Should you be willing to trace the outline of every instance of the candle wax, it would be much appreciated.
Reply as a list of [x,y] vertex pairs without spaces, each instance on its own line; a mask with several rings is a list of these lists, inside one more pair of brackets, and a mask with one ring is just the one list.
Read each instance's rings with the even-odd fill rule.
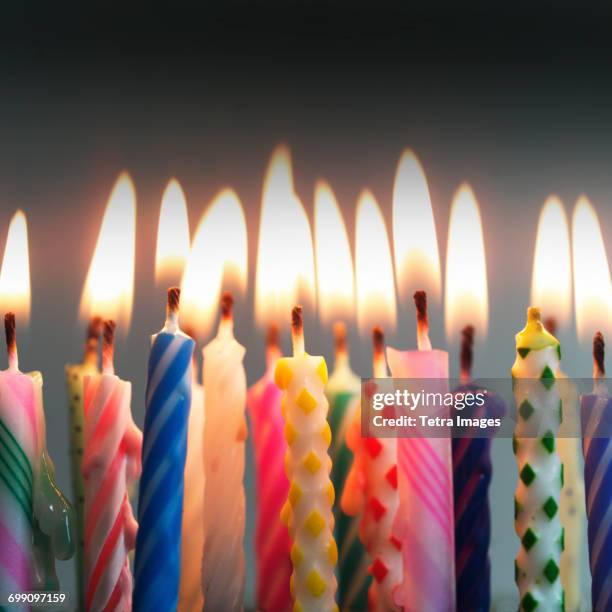
[[[397,439],[398,484],[400,503],[394,531],[401,545],[404,562],[404,578],[402,586],[398,591],[396,603],[410,610],[452,610],[455,606],[454,539],[453,494],[451,442],[450,437],[440,438],[413,437]],[[427,391],[446,393],[448,374],[448,353],[437,350],[403,351],[387,348],[387,360],[393,377],[408,379],[438,379],[428,383]]]
[[284,423],[281,411],[281,392],[274,382],[274,370],[277,360],[282,356],[277,346],[269,346],[267,350],[267,368],[262,378],[249,389],[247,401],[252,428],[256,470],[256,492],[257,496],[256,515],[255,542],[257,562],[257,606],[263,610],[276,610],[286,612],[292,610],[292,601],[289,586],[292,569],[290,555],[291,543],[286,525],[281,521],[280,513],[289,489],[289,484],[284,467],[284,463],[287,446],[283,433]]
[[334,507],[335,528],[334,533],[339,552],[338,573],[338,600],[341,609],[357,610],[366,609],[368,592],[371,580],[368,570],[368,557],[359,536],[359,517],[350,516],[343,512],[340,502],[346,479],[350,470],[353,457],[346,443],[347,432],[354,418],[361,386],[360,381],[350,367],[347,350],[337,351],[334,368],[325,391],[330,406],[328,419],[332,433],[332,442],[329,452],[332,459],[331,479],[336,493],[336,501]]
[[189,413],[187,451],[184,475],[184,491],[181,544],[181,567],[178,612],[190,612],[194,610],[202,610],[204,604],[202,582],[202,559],[204,543],[204,523],[203,519],[205,478],[203,477],[204,463],[204,438],[205,404],[203,387],[194,376],[191,393],[191,404]]
[[245,565],[243,540],[245,525],[245,494],[243,482],[245,459],[245,443],[247,432],[245,417],[246,389],[246,377],[243,365],[245,350],[234,338],[231,320],[222,319],[217,336],[204,348],[203,377],[206,402],[205,449],[204,549],[203,572],[204,599],[207,609],[229,612],[242,610],[244,595]]

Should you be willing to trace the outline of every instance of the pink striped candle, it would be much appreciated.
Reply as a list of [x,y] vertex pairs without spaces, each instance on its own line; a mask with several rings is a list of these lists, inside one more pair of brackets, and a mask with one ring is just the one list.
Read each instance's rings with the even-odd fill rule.
[[275,327],[271,327],[268,336],[266,359],[266,371],[262,378],[249,389],[247,403],[252,425],[256,472],[256,491],[257,497],[255,542],[257,562],[257,608],[264,611],[285,612],[292,610],[293,604],[289,586],[292,569],[290,554],[291,544],[287,527],[280,518],[281,510],[288,495],[289,485],[284,466],[287,447],[284,435],[284,420],[281,410],[281,391],[274,382],[274,370],[278,359],[282,356],[278,343],[278,334]]
[[142,434],[133,422],[130,408],[131,383],[122,380],[114,374],[113,359],[114,322],[107,322],[104,328],[103,373],[84,377],[84,409],[85,425],[84,432],[85,450],[82,465],[85,488],[85,524],[84,531],[86,592],[85,599],[86,610],[131,610],[132,578],[127,554],[135,547],[137,526],[129,500],[129,490],[140,474]]
[[[404,580],[397,592],[396,604],[407,610],[428,610],[432,612],[445,612],[455,609],[454,534],[452,463],[451,437],[420,437],[398,438],[397,452],[400,505],[394,528],[395,535],[401,541],[404,564]],[[414,296],[417,312],[417,327],[418,351],[403,351],[387,348],[387,359],[393,377],[405,379],[437,379],[436,383],[428,383],[427,391],[445,393],[448,389],[448,352],[432,349],[429,339],[425,292],[419,291]]]

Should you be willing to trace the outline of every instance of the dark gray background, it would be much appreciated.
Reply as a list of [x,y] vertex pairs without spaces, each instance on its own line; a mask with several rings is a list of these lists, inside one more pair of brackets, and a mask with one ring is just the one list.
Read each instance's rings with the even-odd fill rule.
[[[135,182],[138,199],[137,271],[133,321],[129,333],[117,348],[117,373],[134,383],[133,411],[142,424],[144,376],[149,335],[162,325],[163,296],[153,283],[155,238],[161,194],[167,179],[176,175],[187,193],[192,230],[213,194],[227,183],[236,189],[245,207],[249,229],[250,281],[248,297],[238,305],[237,337],[247,346],[246,366],[250,383],[263,372],[263,331],[255,328],[251,314],[259,203],[263,173],[272,149],[281,140],[291,145],[298,194],[311,214],[314,181],[321,176],[332,182],[353,237],[355,199],[363,186],[371,187],[390,223],[392,181],[400,150],[409,145],[421,156],[429,181],[443,262],[451,194],[463,179],[471,182],[480,203],[485,231],[490,299],[490,322],[488,340],[479,339],[474,370],[478,377],[506,376],[514,356],[513,335],[522,325],[529,292],[538,211],[548,193],[559,193],[569,214],[578,195],[586,191],[597,208],[609,253],[612,236],[612,132],[609,34],[609,17],[600,6],[578,15],[548,2],[537,9],[519,4],[500,13],[473,3],[449,10],[439,3],[429,8],[386,3],[376,5],[235,3],[198,10],[188,6],[160,9],[121,6],[46,8],[33,3],[2,10],[0,49],[0,249],[13,211],[22,207],[29,220],[33,300],[31,329],[20,338],[22,368],[43,370],[49,444],[63,489],[69,490],[64,363],[80,359],[83,329],[77,318],[79,298],[109,192],[118,173],[127,168]],[[493,577],[497,599],[514,598],[513,559],[518,543],[513,532],[512,501],[516,471],[508,440],[500,440],[495,447],[495,478],[491,495],[494,510]],[[567,372],[574,376],[590,375],[590,347],[578,347],[573,326],[561,330]],[[400,326],[389,342],[406,347],[414,345],[412,304],[400,304]],[[330,336],[311,320],[306,330],[309,351],[332,357]],[[369,343],[352,332],[355,370],[369,376]],[[446,345],[440,310],[432,308],[433,344]],[[60,564],[63,589],[72,589],[72,574],[67,564]],[[456,374],[457,350],[453,345],[451,360]],[[248,597],[253,597],[251,561]]]

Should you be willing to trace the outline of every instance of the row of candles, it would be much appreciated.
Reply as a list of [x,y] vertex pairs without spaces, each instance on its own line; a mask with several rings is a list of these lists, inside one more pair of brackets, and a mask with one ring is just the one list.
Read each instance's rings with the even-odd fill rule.
[[[350,367],[345,325],[355,302],[360,330],[373,330],[373,376],[406,378],[448,379],[448,353],[430,347],[425,291],[416,292],[418,351],[384,350],[384,327],[395,326],[394,259],[399,287],[417,284],[438,298],[441,282],[435,227],[425,176],[415,155],[407,151],[400,160],[394,192],[393,254],[377,203],[369,191],[361,194],[357,214],[354,288],[353,262],[343,222],[331,188],[323,182],[316,188],[314,253],[307,217],[294,190],[288,151],[282,146],[273,155],[264,184],[256,284],[256,318],[269,328],[266,373],[247,393],[243,361],[245,350],[233,336],[233,298],[222,290],[230,271],[234,285],[243,290],[246,282],[246,224],[237,195],[227,188],[216,197],[190,243],[185,200],[177,181],[171,181],[164,195],[159,227],[156,271],[160,283],[182,276],[181,321],[188,334],[178,327],[179,290],[168,291],[168,316],[162,331],[154,337],[149,360],[144,437],[131,419],[131,385],[113,373],[114,324],[128,326],[134,270],[135,193],[127,174],[120,177],[110,198],[80,306],[90,323],[83,363],[66,367],[72,431],[71,443],[76,517],[54,482],[53,466],[45,449],[41,376],[18,373],[14,316],[6,315],[10,368],[0,376],[0,419],[5,435],[2,458],[11,462],[3,474],[0,569],[0,590],[19,591],[54,582],[53,559],[69,557],[75,545],[69,524],[75,522],[81,604],[87,609],[192,610],[238,610],[243,607],[245,498],[243,485],[247,406],[254,443],[257,493],[256,521],[257,605],[261,610],[318,610],[349,609],[488,609],[490,599],[488,490],[491,474],[488,440],[362,438],[359,427],[360,381]],[[580,543],[567,536],[561,555],[561,523],[574,534],[580,503],[561,496],[561,454],[572,491],[579,492],[578,441],[560,438],[552,443],[522,438],[519,420],[515,445],[519,470],[516,525],[521,544],[516,573],[523,609],[548,609],[561,604],[563,583],[567,608],[574,609],[580,595],[576,555]],[[469,386],[473,332],[484,334],[487,324],[487,281],[480,213],[472,190],[464,184],[453,201],[447,253],[446,329],[463,331],[462,382]],[[573,267],[578,331],[584,335],[612,317],[612,292],[605,250],[594,209],[583,197],[573,215]],[[541,211],[531,294],[548,317],[547,328],[570,317],[570,252],[567,225],[560,201],[551,197]],[[609,603],[606,585],[612,568],[600,540],[610,535],[601,511],[611,499],[599,482],[610,477],[607,441],[593,437],[607,392],[600,381],[594,395],[582,398],[587,412],[586,475],[590,541],[594,604]],[[293,303],[314,301],[315,260],[321,321],[335,322],[336,364],[328,381],[326,360],[305,353],[301,308],[294,308],[292,321],[293,357],[282,357],[277,339]],[[0,305],[27,314],[30,299],[25,217],[19,212],[11,224],[0,277]],[[513,377],[539,378],[543,370],[560,377],[557,340],[542,326],[537,309],[530,309],[528,325],[518,337]],[[194,340],[209,332],[220,300],[221,314],[217,335],[204,347],[201,383],[193,365]],[[547,383],[529,406],[543,415],[558,391]],[[603,378],[603,341],[597,336],[596,374]],[[138,522],[133,515],[129,496],[139,478]],[[128,554],[135,547],[134,590]],[[101,337],[102,371],[97,365]]]

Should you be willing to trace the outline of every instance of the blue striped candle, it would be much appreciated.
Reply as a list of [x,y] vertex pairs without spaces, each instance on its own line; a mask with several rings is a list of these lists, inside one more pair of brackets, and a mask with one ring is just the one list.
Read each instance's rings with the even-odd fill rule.
[[168,312],[165,326],[153,339],[148,367],[142,465],[143,469],[140,483],[138,512],[139,526],[136,544],[133,608],[138,612],[166,612],[177,609],[180,575],[180,555],[184,473],[192,377],[192,358],[195,342],[178,329],[179,288],[171,288],[168,292]]
[[612,610],[612,530],[610,518],[612,511],[612,441],[610,437],[610,423],[612,423],[612,399],[608,393],[603,379],[605,375],[604,362],[604,342],[602,334],[596,333],[593,344],[595,389],[593,393],[581,397],[581,403],[586,503],[588,522],[588,537],[592,583],[591,593],[593,610]]
[[[483,433],[483,438],[461,437],[461,431],[457,429],[454,433],[452,444],[455,533],[456,604],[458,610],[469,610],[473,612],[487,612],[490,607],[491,592],[490,585],[490,566],[489,551],[491,535],[491,521],[488,494],[492,476],[492,465],[490,451],[491,441],[488,433]],[[461,379],[463,384],[455,390],[455,394],[476,393],[483,390],[470,382],[473,351],[473,326],[466,326],[462,331],[461,362]],[[505,405],[500,397],[488,392],[484,405],[467,408],[465,416],[473,418],[489,418],[502,417],[505,412]]]

